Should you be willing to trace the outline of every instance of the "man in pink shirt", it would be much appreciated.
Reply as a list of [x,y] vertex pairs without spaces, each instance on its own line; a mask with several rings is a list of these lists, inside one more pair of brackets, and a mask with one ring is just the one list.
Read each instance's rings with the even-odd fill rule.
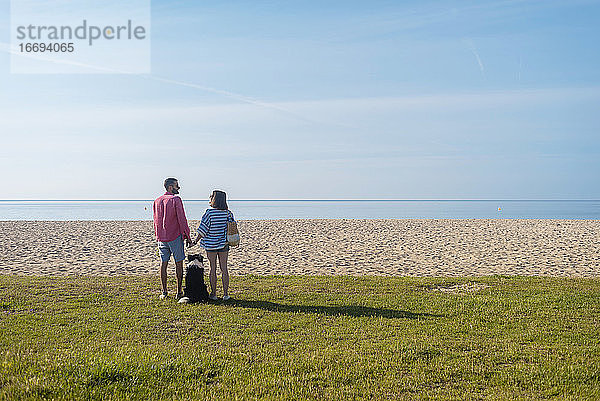
[[183,296],[182,288],[183,268],[183,261],[185,257],[183,240],[185,239],[188,247],[191,243],[190,231],[185,214],[181,198],[178,196],[180,187],[176,178],[167,178],[164,182],[164,186],[166,190],[165,194],[159,197],[154,201],[153,208],[153,215],[155,235],[158,242],[159,253],[161,258],[161,265],[160,272],[162,288],[162,293],[160,297],[162,299],[167,298],[167,268],[169,260],[172,254],[175,262],[177,281],[177,299]]

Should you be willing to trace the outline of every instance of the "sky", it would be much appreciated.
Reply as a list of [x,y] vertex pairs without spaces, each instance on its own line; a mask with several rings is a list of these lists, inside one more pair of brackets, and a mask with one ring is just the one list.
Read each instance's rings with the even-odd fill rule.
[[164,192],[161,184],[166,177],[178,177],[184,199],[205,199],[213,189],[225,190],[231,199],[600,199],[600,47],[600,1],[294,1],[151,1],[151,74],[14,74],[10,72],[10,0],[0,0],[0,162],[4,184],[0,199],[152,199]]

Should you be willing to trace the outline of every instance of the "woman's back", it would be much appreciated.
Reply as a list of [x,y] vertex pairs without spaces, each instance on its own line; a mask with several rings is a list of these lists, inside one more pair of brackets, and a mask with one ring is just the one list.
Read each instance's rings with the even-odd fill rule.
[[197,230],[202,236],[200,243],[203,248],[209,250],[215,250],[224,248],[227,244],[227,222],[231,222],[234,221],[233,213],[228,210],[222,210],[214,208],[211,208],[206,210],[202,218],[200,225]]

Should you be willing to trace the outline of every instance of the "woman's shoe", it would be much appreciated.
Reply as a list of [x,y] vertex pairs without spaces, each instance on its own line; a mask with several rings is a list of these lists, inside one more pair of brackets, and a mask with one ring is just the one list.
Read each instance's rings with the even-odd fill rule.
[[227,295],[226,295],[224,296],[223,297],[223,301],[227,301],[231,299],[231,297]]
[[215,296],[217,295],[209,295],[209,299],[215,301],[219,299]]

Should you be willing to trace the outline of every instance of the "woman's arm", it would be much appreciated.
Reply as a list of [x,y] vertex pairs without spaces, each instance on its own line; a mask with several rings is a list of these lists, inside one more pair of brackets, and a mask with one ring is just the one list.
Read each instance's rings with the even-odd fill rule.
[[204,235],[200,232],[198,232],[196,237],[193,241],[193,245],[196,245],[202,237],[206,236]]
[[210,224],[210,219],[208,211],[202,216],[201,222],[197,230],[197,235],[193,243],[195,246],[201,238],[207,235],[209,230]]

